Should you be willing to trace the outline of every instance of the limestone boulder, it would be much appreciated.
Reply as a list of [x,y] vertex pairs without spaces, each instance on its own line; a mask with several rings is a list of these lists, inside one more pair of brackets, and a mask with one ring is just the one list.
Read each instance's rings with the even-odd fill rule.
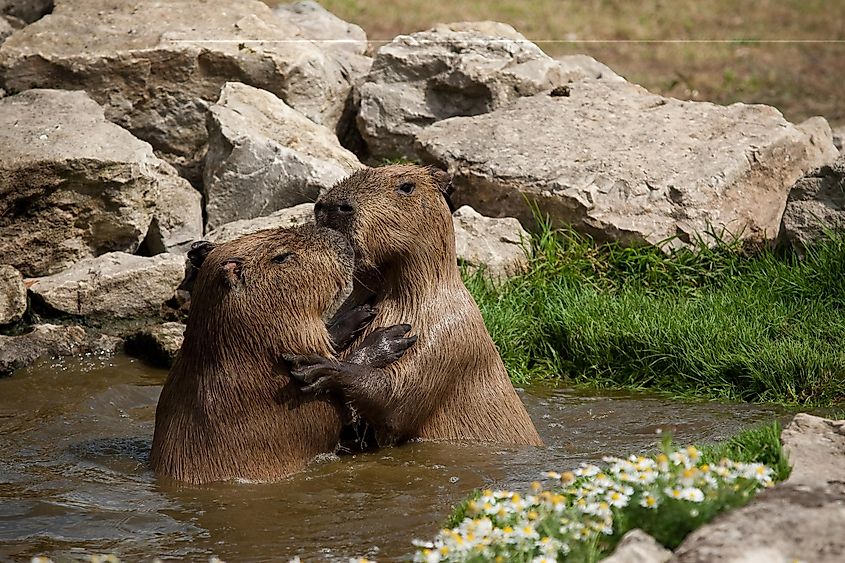
[[781,225],[781,235],[789,245],[800,252],[815,240],[823,237],[826,229],[839,230],[845,229],[845,154],[831,164],[816,169],[797,181],[790,191]]
[[184,337],[185,325],[178,322],[167,322],[146,327],[138,331],[126,339],[125,346],[127,353],[145,360],[158,367],[165,368],[171,367],[181,348]]
[[68,356],[86,353],[102,355],[110,355],[118,351],[123,342],[120,338],[99,334],[89,334],[83,327],[46,324],[33,326],[31,331],[21,335],[12,336],[0,335],[0,377],[9,375],[13,372],[34,362],[40,358]]
[[201,193],[180,177],[168,176],[161,183],[161,188],[156,202],[152,220],[145,241],[148,253],[155,254],[166,252],[185,254],[193,242],[201,239],[204,231],[202,197]]
[[89,317],[132,318],[158,316],[162,303],[171,297],[183,278],[185,266],[185,256],[167,253],[149,257],[144,257],[118,252],[114,252],[81,261],[66,271],[50,276],[35,279],[28,288],[41,305],[65,314]]
[[414,142],[417,134],[429,125],[453,116],[474,116],[492,111],[520,97],[528,96],[563,85],[570,81],[596,75],[573,58],[562,63],[552,58],[508,25],[495,22],[465,22],[438,26],[427,31],[399,36],[377,51],[372,68],[360,90],[359,129],[371,153],[377,157],[419,157]]
[[782,433],[782,440],[792,466],[792,473],[784,483],[760,494],[746,506],[723,514],[710,523],[690,534],[678,548],[672,561],[683,563],[701,563],[713,561],[742,561],[789,562],[798,560],[822,563],[833,563],[845,560],[845,478],[845,421],[829,420],[806,414],[798,414]]
[[278,18],[295,26],[299,29],[302,36],[328,50],[335,50],[348,51],[357,55],[365,55],[367,48],[367,37],[365,31],[360,27],[339,18],[324,8],[318,3],[312,0],[303,0],[292,3],[280,5],[274,9],[274,13]]
[[460,260],[472,269],[482,268],[486,274],[495,279],[502,279],[519,273],[525,270],[528,264],[526,251],[530,241],[530,236],[515,218],[486,218],[469,206],[463,206],[453,213],[457,254]]
[[[0,98],[0,205],[0,256],[26,276],[43,276],[60,272],[80,260],[112,251],[135,252],[146,236],[161,199],[176,191],[192,189],[172,167],[155,155],[149,144],[139,140],[123,129],[105,119],[102,108],[82,91],[31,90],[17,95]],[[201,235],[201,210],[198,205],[174,210],[180,221],[193,221],[193,230]]]
[[532,204],[558,224],[570,225],[601,240],[614,240],[629,244],[656,244],[673,237],[667,248],[691,243],[709,230],[746,239],[766,240],[776,238],[790,187],[805,173],[837,158],[829,127],[821,117],[798,126],[788,123],[776,109],[767,106],[738,104],[725,107],[709,103],[682,101],[655,95],[638,86],[623,81],[586,79],[539,95],[521,98],[495,111],[472,117],[455,117],[431,125],[418,134],[418,147],[425,160],[447,168],[454,178],[456,205],[468,204],[486,216],[515,216],[529,229],[535,226]]
[[26,311],[27,307],[27,293],[22,274],[13,267],[6,265],[0,265],[0,325],[6,325],[20,320]]
[[267,216],[235,221],[222,225],[206,234],[204,239],[215,243],[221,243],[230,241],[242,236],[267,229],[286,228],[314,222],[313,203],[305,203],[293,207],[279,210]]
[[228,83],[222,90],[219,100],[210,109],[208,121],[209,145],[204,174],[204,185],[206,200],[207,228],[212,229],[232,221],[257,217],[298,204],[315,201],[321,190],[329,187],[352,172],[363,167],[355,155],[343,148],[332,130],[313,122],[270,92],[238,83]]
[[10,37],[0,48],[0,86],[14,93],[33,88],[83,89],[105,107],[107,117],[153,145],[189,177],[199,179],[200,162],[207,138],[205,118],[208,105],[216,100],[225,81],[236,80],[272,91],[314,122],[335,129],[345,109],[354,75],[369,66],[358,61],[363,56],[344,50],[324,49],[296,24],[277,17],[267,5],[257,0],[132,0],[117,2],[109,0],[58,0],[52,13]]

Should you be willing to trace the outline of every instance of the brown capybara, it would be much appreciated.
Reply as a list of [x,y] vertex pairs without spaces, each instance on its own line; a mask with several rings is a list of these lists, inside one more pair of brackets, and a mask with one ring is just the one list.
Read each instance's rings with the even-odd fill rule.
[[323,363],[304,360],[294,366],[293,376],[307,384],[306,390],[338,389],[365,420],[374,427],[379,446],[415,438],[519,445],[543,445],[512,384],[477,306],[464,285],[457,265],[453,222],[447,201],[452,181],[447,173],[435,168],[410,165],[394,165],[357,171],[322,194],[315,204],[316,224],[338,229],[351,240],[356,256],[354,291],[343,307],[354,307],[370,300],[377,310],[374,324],[385,326],[407,321],[418,336],[417,344],[401,360],[382,371],[352,376]]
[[[183,345],[165,383],[157,407],[151,461],[155,474],[191,483],[239,479],[267,481],[280,479],[303,468],[315,455],[335,451],[346,414],[343,397],[306,395],[290,379],[286,355],[293,354],[327,358],[336,353],[332,343],[354,334],[358,320],[368,321],[352,308],[336,324],[338,334],[331,335],[323,320],[341,302],[352,279],[353,252],[343,237],[336,231],[312,226],[262,231],[218,246],[205,242],[196,243],[188,256],[197,270]],[[354,366],[356,374],[383,367],[400,356],[414,341],[404,337],[408,325],[375,331],[351,353],[348,361],[370,362],[370,367]]]

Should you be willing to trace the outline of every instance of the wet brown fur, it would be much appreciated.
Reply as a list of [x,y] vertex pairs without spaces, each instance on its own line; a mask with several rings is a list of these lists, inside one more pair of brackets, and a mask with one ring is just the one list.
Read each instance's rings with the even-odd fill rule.
[[[330,357],[334,354],[322,316],[351,279],[352,253],[347,244],[335,232],[310,226],[291,229],[262,231],[216,247],[208,255],[199,270],[192,296],[192,305],[182,349],[168,376],[158,403],[151,461],[156,474],[192,483],[237,479],[267,481],[280,479],[303,468],[315,455],[335,450],[342,426],[343,406],[330,395],[304,395],[296,384],[290,381],[281,355],[315,353]],[[243,260],[239,278],[224,266],[232,256]],[[296,253],[283,264],[273,263],[273,258],[288,252]]]
[[[401,360],[383,370],[387,377],[370,379],[342,389],[346,397],[375,428],[380,445],[412,439],[484,442],[517,445],[543,445],[516,391],[514,389],[477,306],[462,282],[456,258],[454,230],[450,211],[441,191],[448,176],[440,170],[412,165],[394,165],[358,171],[326,192],[317,202],[317,223],[335,227],[348,235],[356,252],[356,286],[345,306],[352,307],[375,295],[376,318],[371,326],[388,326],[407,321],[420,339]],[[355,208],[350,219],[335,221],[326,218],[325,210],[343,203]],[[416,186],[412,195],[402,194],[397,188],[405,182]]]

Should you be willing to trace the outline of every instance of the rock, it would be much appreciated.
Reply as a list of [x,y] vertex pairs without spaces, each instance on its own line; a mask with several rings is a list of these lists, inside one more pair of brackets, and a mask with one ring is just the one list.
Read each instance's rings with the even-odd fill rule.
[[4,17],[0,16],[0,45],[14,32],[14,29],[10,23]]
[[713,561],[784,562],[800,560],[822,563],[833,563],[845,560],[845,482],[845,421],[834,421],[799,413],[782,433],[782,440],[793,467],[790,477],[783,483],[760,494],[747,505],[719,516],[713,521],[690,534],[677,549],[673,561],[684,563],[701,563]]
[[590,75],[590,71],[580,68],[572,59],[565,66],[549,56],[508,25],[494,22],[470,22],[436,26],[431,30],[398,37],[378,50],[371,70],[360,90],[359,128],[372,154],[377,157],[391,158],[395,157],[418,158],[414,141],[418,133],[430,124],[455,116],[471,116],[490,112],[519,97],[532,95]]
[[624,79],[606,65],[589,56],[581,54],[556,57],[556,60],[561,67],[562,72],[572,80],[586,78],[602,79],[620,81],[624,81]]
[[529,229],[536,226],[531,204],[558,224],[570,225],[601,240],[614,240],[630,244],[655,244],[675,236],[669,248],[690,243],[707,230],[726,230],[743,239],[771,239],[777,236],[789,188],[804,173],[836,157],[827,126],[817,120],[800,127],[789,124],[775,108],[759,105],[735,104],[727,107],[660,97],[625,81],[583,80],[548,94],[522,98],[496,111],[473,117],[456,117],[431,125],[417,136],[424,159],[448,168],[455,181],[454,203],[468,204],[487,216],[515,216]]
[[808,489],[791,485],[782,485],[761,493],[747,506],[722,514],[713,521],[690,534],[676,550],[672,562],[685,563],[709,563],[715,561],[733,562],[746,561],[774,562],[811,561],[815,563],[838,563],[845,560],[845,514],[845,486],[839,485],[830,489]]
[[308,40],[307,32],[273,15],[270,7],[256,0],[174,0],[166,3],[153,0],[59,0],[50,17],[39,20],[7,40],[0,49],[0,85],[13,92],[40,87],[84,90],[105,107],[107,117],[150,143],[188,176],[198,179],[200,162],[207,138],[205,123],[207,106],[217,99],[225,81],[236,80],[269,90],[315,122],[334,130],[342,117],[355,73],[365,72],[369,65],[365,57],[345,50],[327,50]]
[[0,335],[0,377],[8,375],[42,357],[55,357],[89,353],[108,355],[115,353],[123,342],[118,338],[105,335],[89,335],[81,326],[37,325],[28,333],[16,336],[8,336]]
[[203,221],[202,195],[187,182],[175,177],[170,177],[170,181],[162,182],[159,196],[156,202],[156,207],[145,242],[149,254],[156,254],[164,252],[183,254],[188,251],[192,242],[202,239],[204,230]]
[[236,221],[225,224],[209,232],[204,238],[210,242],[219,243],[227,242],[248,234],[267,229],[286,228],[314,221],[313,203],[305,203],[293,207],[277,211],[265,217]]
[[204,174],[207,222],[208,229],[213,229],[225,223],[240,219],[249,219],[305,202],[314,202],[322,189],[329,187],[355,170],[363,167],[355,155],[343,148],[332,131],[314,123],[271,93],[238,83],[227,83],[217,103],[211,107],[208,121],[209,147]]
[[12,267],[7,265],[0,265],[0,325],[9,324],[20,320],[26,311],[27,305],[27,295],[22,274]]
[[[0,177],[0,256],[27,276],[49,275],[63,270],[79,260],[112,251],[134,252],[146,236],[162,191],[190,189],[186,181],[178,177],[174,169],[154,155],[151,147],[105,119],[101,108],[83,92],[33,90],[0,99]],[[198,213],[194,210],[181,209],[186,215]]]
[[161,324],[146,327],[127,338],[125,345],[127,353],[148,361],[154,365],[165,369],[171,366],[179,352],[184,338],[185,325],[178,322],[168,322]]
[[354,24],[344,21],[325,9],[318,3],[312,0],[304,0],[288,4],[280,5],[274,9],[274,13],[278,18],[296,26],[304,37],[318,44],[324,49],[335,49],[349,51],[358,55],[364,55],[367,49],[367,36],[362,28]]
[[20,20],[25,23],[32,23],[51,11],[53,8],[53,0],[0,0],[0,15],[11,16]]
[[516,218],[492,218],[484,217],[469,206],[463,206],[454,212],[453,217],[455,232],[457,254],[460,260],[473,268],[483,267],[485,272],[492,278],[501,279],[524,271],[528,264],[525,248],[531,238]]
[[823,486],[837,483],[845,485],[845,420],[831,420],[804,413],[795,414],[790,424],[783,430],[781,438],[792,468],[788,481],[790,485]]
[[814,241],[823,237],[826,229],[840,230],[845,229],[845,154],[829,165],[823,166],[811,172],[796,182],[790,191],[781,225],[781,235],[792,248],[801,251]]
[[841,126],[833,130],[833,142],[836,147],[841,153],[845,154],[845,126]]
[[622,537],[613,553],[602,561],[608,563],[664,563],[672,558],[672,552],[665,548],[651,536],[642,530],[634,529],[629,531]]
[[62,313],[81,316],[103,316],[125,318],[158,316],[162,302],[170,298],[184,276],[185,258],[180,255],[166,253],[150,257],[144,257],[116,252],[81,261],[68,270],[55,275],[36,279],[29,287],[31,293],[47,306]]

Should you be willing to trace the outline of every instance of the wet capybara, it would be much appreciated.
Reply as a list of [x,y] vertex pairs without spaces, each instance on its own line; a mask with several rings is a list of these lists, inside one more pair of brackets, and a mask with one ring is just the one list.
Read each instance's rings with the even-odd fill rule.
[[[165,382],[157,408],[151,462],[156,474],[191,483],[238,479],[265,481],[280,479],[303,468],[315,455],[335,451],[346,415],[343,398],[336,395],[308,395],[290,381],[286,356],[292,354],[331,359],[335,353],[332,335],[323,320],[347,294],[352,275],[353,253],[346,240],[336,231],[312,226],[261,231],[218,246],[205,242],[196,243],[188,256],[197,269],[183,346]],[[409,326],[377,330],[350,353],[349,361],[336,364],[341,371],[346,364],[359,373],[379,368],[400,357],[415,339],[403,338]],[[338,341],[354,333],[360,314],[349,308],[336,323]],[[351,365],[355,361],[369,361],[372,366]]]
[[338,389],[367,422],[374,427],[379,446],[415,438],[519,445],[543,445],[512,384],[477,306],[463,283],[457,263],[453,222],[447,201],[451,186],[450,175],[435,168],[410,165],[393,165],[357,171],[322,194],[315,204],[316,224],[338,229],[351,240],[356,260],[354,289],[343,308],[352,308],[371,301],[377,310],[374,324],[380,327],[408,321],[419,341],[401,360],[382,371],[352,376],[320,363],[303,361],[294,366],[294,376],[308,384],[305,390]]

